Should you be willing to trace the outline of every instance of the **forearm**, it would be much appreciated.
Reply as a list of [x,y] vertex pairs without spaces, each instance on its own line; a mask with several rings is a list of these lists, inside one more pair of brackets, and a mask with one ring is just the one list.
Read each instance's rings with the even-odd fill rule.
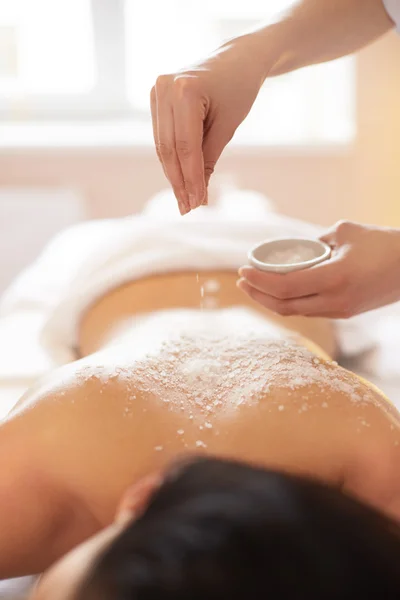
[[263,63],[262,68],[265,77],[279,75],[302,67],[335,59],[352,53],[372,42],[394,26],[385,9],[382,0],[300,0],[286,12],[280,15],[270,24],[240,38],[238,42],[247,45],[255,58]]

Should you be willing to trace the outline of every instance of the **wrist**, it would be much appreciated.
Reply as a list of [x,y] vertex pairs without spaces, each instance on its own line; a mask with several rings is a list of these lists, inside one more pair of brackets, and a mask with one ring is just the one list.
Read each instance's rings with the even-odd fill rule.
[[284,64],[288,58],[288,50],[284,41],[285,37],[283,31],[284,27],[284,23],[276,23],[239,36],[227,42],[221,48],[231,47],[239,58],[248,62],[249,68],[257,73],[261,80],[261,86],[267,77],[279,74],[279,69],[283,67],[282,72],[285,72]]

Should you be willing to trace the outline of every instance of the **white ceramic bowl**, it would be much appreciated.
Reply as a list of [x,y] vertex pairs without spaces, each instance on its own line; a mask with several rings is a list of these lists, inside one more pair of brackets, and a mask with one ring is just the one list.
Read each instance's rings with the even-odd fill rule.
[[[294,238],[281,238],[267,241],[259,244],[251,249],[248,254],[248,258],[251,265],[260,270],[271,272],[286,273],[304,269],[318,264],[328,259],[331,254],[331,248],[326,244],[316,239]],[[276,258],[286,255],[287,257],[293,254],[293,256],[301,254],[299,250],[308,255],[306,260],[295,260],[289,263],[285,261],[281,263],[276,262]]]

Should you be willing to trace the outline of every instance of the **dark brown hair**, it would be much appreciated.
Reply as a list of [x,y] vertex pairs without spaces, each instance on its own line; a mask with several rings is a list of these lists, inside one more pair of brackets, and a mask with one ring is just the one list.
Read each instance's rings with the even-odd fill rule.
[[256,468],[239,463],[208,459],[201,459],[175,470],[153,497],[145,513],[122,533],[100,557],[80,591],[79,600],[248,600],[261,598],[271,600],[397,600],[400,596],[400,525],[337,490],[312,480]]

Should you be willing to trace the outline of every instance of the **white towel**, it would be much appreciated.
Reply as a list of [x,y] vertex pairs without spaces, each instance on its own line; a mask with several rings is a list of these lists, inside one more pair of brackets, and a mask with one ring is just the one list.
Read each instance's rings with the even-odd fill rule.
[[[247,252],[251,246],[265,239],[284,236],[299,236],[316,237],[322,232],[320,227],[276,214],[265,200],[257,194],[228,190],[215,208],[200,208],[183,219],[179,216],[170,192],[163,193],[153,200],[142,215],[120,219],[96,221],[81,224],[66,231],[53,240],[34,264],[17,279],[5,295],[0,305],[0,317],[29,312],[41,323],[39,334],[54,366],[74,360],[80,317],[83,311],[106,292],[124,283],[152,274],[190,269],[199,271],[217,268],[236,269],[247,262]],[[376,349],[381,341],[377,332],[377,316],[371,313],[346,321],[336,321],[338,339],[342,355],[357,356]],[[383,368],[382,360],[375,356],[375,364],[368,355],[367,369]]]

